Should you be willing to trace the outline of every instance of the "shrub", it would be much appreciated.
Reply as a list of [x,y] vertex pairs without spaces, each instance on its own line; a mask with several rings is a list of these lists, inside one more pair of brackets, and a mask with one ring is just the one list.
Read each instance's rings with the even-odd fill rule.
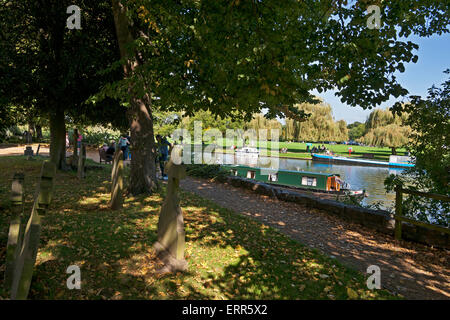
[[[89,144],[97,145],[101,145],[105,143],[108,143],[113,140],[117,141],[119,139],[121,132],[110,128],[106,128],[101,126],[89,126],[81,129],[81,133],[83,136],[83,142]],[[69,136],[71,137],[73,134],[73,130],[69,130]]]
[[202,178],[206,178],[221,181],[225,181],[227,176],[229,175],[229,172],[221,167],[220,165],[216,164],[212,165],[200,164],[190,164],[186,165],[186,171],[188,175]]

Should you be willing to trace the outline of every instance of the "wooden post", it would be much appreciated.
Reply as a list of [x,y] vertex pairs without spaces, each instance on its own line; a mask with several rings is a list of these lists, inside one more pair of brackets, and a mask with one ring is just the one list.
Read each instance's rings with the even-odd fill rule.
[[185,236],[183,214],[180,206],[178,193],[180,180],[184,179],[186,175],[186,171],[183,164],[178,165],[173,162],[173,156],[166,165],[166,171],[169,177],[168,182],[167,193],[163,204],[161,208],[158,224],[158,241],[153,245],[158,257],[164,262],[164,266],[157,271],[161,273],[170,272],[183,271],[187,269],[187,262],[184,256],[185,252]]
[[399,219],[402,215],[402,186],[398,184],[395,188],[396,193],[395,206],[395,237],[396,241],[401,239],[402,227],[402,221]]
[[122,208],[123,202],[123,194],[122,196],[123,188],[123,151],[119,150],[115,152],[112,172],[111,179],[112,182],[111,187],[111,195],[110,206],[112,210],[116,210]]
[[50,161],[44,161],[41,171],[41,178],[38,191],[37,198],[37,203],[38,205],[36,209],[40,215],[45,215],[46,211],[51,203],[52,197],[52,191],[54,178],[56,174],[56,167]]
[[21,218],[23,214],[23,202],[24,197],[23,192],[24,173],[15,173],[13,178],[11,199],[12,203],[12,215],[9,229],[6,253],[6,266],[4,280],[4,286],[6,291],[9,292],[13,279],[16,260],[21,247],[22,234],[23,230],[21,226]]
[[21,249],[15,265],[14,276],[11,289],[11,299],[16,300],[25,300],[27,297],[31,283],[34,265],[36,260],[39,243],[39,240],[41,228],[41,220],[36,210],[37,201],[35,201],[30,218],[29,218],[24,235]]
[[36,156],[40,155],[39,154],[40,148],[40,144],[39,144],[36,152]]
[[78,159],[78,166],[77,170],[78,178],[80,179],[84,179],[85,177],[85,170],[86,152],[86,147],[83,143],[81,146],[80,153]]
[[11,299],[23,300],[27,298],[31,283],[39,245],[39,241],[41,229],[41,214],[44,215],[52,198],[51,194],[52,192],[53,179],[56,171],[56,167],[51,161],[44,161],[41,172],[41,177],[31,214],[26,227],[23,237],[21,237],[19,250],[14,263],[13,277],[11,287]]

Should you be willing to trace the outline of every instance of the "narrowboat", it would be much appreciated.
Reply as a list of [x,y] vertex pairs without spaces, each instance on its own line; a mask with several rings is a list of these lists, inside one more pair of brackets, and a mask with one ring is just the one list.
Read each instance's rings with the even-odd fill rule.
[[388,167],[403,168],[414,167],[414,165],[411,158],[406,156],[397,156],[391,155],[389,161],[390,162],[386,162],[366,159],[350,158],[341,156],[337,156],[316,154],[312,154],[312,160],[316,162],[325,163],[331,163],[353,165],[365,166]]
[[345,200],[349,198],[360,200],[366,195],[365,190],[352,190],[350,185],[341,179],[339,174],[329,173],[311,172],[275,169],[254,167],[238,165],[222,165],[223,168],[230,171],[231,175],[251,179],[270,184],[297,190],[301,192],[312,193],[313,195],[329,199],[334,199]]

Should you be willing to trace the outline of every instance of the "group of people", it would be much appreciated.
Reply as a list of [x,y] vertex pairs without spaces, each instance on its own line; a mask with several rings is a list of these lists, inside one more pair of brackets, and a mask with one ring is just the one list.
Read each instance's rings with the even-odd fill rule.
[[322,145],[318,147],[314,146],[313,147],[311,150],[311,153],[321,153],[332,154],[332,152],[325,147],[326,146],[322,144]]
[[[172,148],[172,144],[168,142],[166,138],[158,134],[156,137],[156,148],[157,156],[155,159],[155,164],[159,163],[159,167],[161,171],[161,179],[165,180],[169,179],[164,169],[165,163],[167,162],[169,155],[169,148]],[[131,159],[131,155],[129,151],[130,143],[130,138],[128,135],[122,134],[118,142],[118,148],[123,151],[123,160]],[[112,160],[114,156],[116,149],[116,141],[111,141],[109,145],[105,144],[103,146],[106,156],[107,160]]]
[[[126,160],[131,159],[131,155],[129,151],[129,149],[131,144],[130,139],[131,141],[130,136],[126,134],[122,134],[119,139],[118,143],[118,147],[123,153],[123,160]],[[116,141],[112,140],[109,145],[105,143],[102,148],[106,151],[105,152],[107,160],[112,160],[115,152],[116,152]]]

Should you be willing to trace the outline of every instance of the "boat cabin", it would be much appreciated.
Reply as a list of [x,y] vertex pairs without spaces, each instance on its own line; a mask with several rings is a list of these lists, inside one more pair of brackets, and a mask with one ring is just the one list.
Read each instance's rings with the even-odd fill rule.
[[277,170],[266,168],[260,168],[237,165],[224,165],[223,168],[230,170],[232,175],[255,180],[262,182],[281,185],[314,190],[331,191],[340,191],[343,182],[340,178],[339,174],[311,172],[287,170]]

